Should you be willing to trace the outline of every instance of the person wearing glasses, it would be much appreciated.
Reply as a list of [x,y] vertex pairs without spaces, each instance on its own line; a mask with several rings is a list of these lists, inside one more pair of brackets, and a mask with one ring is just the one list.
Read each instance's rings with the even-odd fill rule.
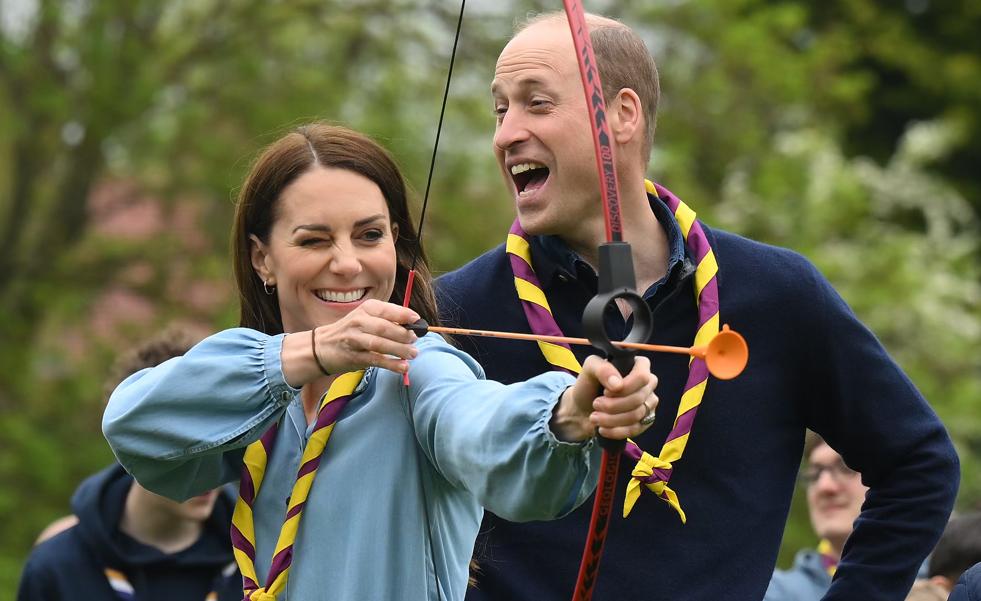
[[798,552],[790,570],[775,570],[763,601],[818,601],[829,589],[845,544],[861,511],[868,489],[862,482],[861,474],[849,468],[840,455],[815,433],[808,431],[803,454],[805,464],[799,476],[805,488],[811,524],[819,539],[817,549],[805,549]]

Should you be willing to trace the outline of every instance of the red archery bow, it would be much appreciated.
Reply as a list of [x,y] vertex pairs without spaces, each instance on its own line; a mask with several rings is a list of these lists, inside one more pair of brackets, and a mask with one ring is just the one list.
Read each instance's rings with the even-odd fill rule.
[[[606,109],[603,90],[582,4],[579,0],[563,0],[572,35],[589,112],[606,223],[607,242],[599,247],[599,279],[598,292],[588,304],[583,314],[583,327],[591,343],[607,357],[624,376],[633,368],[635,353],[612,344],[606,331],[603,317],[607,308],[618,300],[626,301],[632,308],[633,325],[626,339],[630,342],[646,342],[652,331],[652,319],[649,307],[634,289],[636,284],[630,247],[622,238],[619,202],[619,190],[610,133],[607,127]],[[599,439],[603,449],[602,462],[587,539],[573,596],[573,601],[587,601],[592,598],[612,510],[620,458],[626,441]]]

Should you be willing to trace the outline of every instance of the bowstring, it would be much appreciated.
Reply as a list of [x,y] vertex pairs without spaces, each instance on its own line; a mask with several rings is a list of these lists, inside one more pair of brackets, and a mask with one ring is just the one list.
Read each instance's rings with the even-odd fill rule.
[[[408,308],[410,302],[417,261],[421,252],[423,229],[431,187],[448,97],[465,8],[466,0],[462,0],[459,13],[445,86],[427,180],[417,233],[417,242],[410,265],[406,286],[403,305]],[[432,563],[437,599],[442,601],[442,587],[440,582],[433,541],[432,523],[429,508],[427,487],[423,475],[422,467],[424,458],[418,444],[416,444],[417,468],[421,490],[423,494],[423,507],[430,558]],[[403,391],[405,391],[411,429],[414,436],[416,431],[413,405],[409,388],[409,378],[407,370],[403,375]]]
[[[420,216],[417,234],[417,245],[410,263],[410,272],[414,272],[421,249],[421,243],[431,187],[437,157],[440,138],[446,109],[453,71],[462,25],[465,8],[466,0],[462,0],[456,28],[455,34],[441,106],[433,150],[431,158]],[[411,292],[407,290],[405,295],[407,300]]]

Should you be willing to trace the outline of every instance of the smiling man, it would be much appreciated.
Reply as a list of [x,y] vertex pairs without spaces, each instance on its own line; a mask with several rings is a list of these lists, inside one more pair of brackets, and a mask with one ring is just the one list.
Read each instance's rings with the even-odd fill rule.
[[[653,343],[691,346],[698,331],[710,334],[725,323],[742,333],[750,346],[750,362],[741,377],[726,382],[707,377],[701,365],[681,356],[652,356],[661,402],[656,423],[634,441],[648,453],[621,468],[617,505],[634,472],[632,514],[612,517],[595,599],[715,601],[761,600],[771,577],[797,477],[806,427],[817,432],[873,485],[826,599],[902,600],[922,560],[940,536],[953,503],[959,477],[956,454],[944,428],[925,400],[814,266],[800,255],[708,227],[665,186],[644,181],[654,138],[659,89],[656,65],[640,37],[618,21],[590,15],[588,21],[607,106],[606,116],[619,180],[624,237],[631,245],[638,290],[653,312]],[[553,12],[523,23],[498,57],[490,96],[497,119],[492,147],[518,218],[499,246],[436,281],[443,322],[461,327],[582,336],[581,313],[597,290],[597,249],[606,236],[587,108],[566,16]],[[557,522],[517,524],[487,514],[475,555],[481,566],[470,601],[568,601],[572,594],[591,513],[586,505]],[[488,338],[458,337],[459,344],[482,364],[490,378],[515,383],[549,369],[575,370],[590,351]],[[631,321],[615,309],[605,316],[611,338],[621,338]]]
[[[594,266],[598,243],[604,234],[604,215],[599,209],[599,180],[582,87],[568,27],[562,19],[545,19],[529,25],[510,41],[499,57],[491,90],[497,122],[493,148],[525,234],[559,236],[571,250]],[[657,73],[653,61],[629,61],[630,55],[647,51],[639,39],[625,37],[599,48],[608,51],[617,62],[601,76],[609,96],[607,115],[615,139],[624,237],[630,241],[634,253],[638,290],[644,290],[666,275],[670,249],[665,229],[653,217],[645,186],[644,173],[651,149],[658,96]],[[592,21],[613,29],[623,28],[618,22],[593,16]],[[648,85],[620,86],[633,76]]]
[[818,435],[809,432],[805,444],[805,466],[801,473],[801,480],[805,487],[811,524],[820,541],[817,550],[803,550],[798,553],[791,570],[775,572],[763,601],[818,601],[830,586],[840,560],[845,543],[861,510],[868,488],[862,482],[861,475],[847,466],[839,454]]

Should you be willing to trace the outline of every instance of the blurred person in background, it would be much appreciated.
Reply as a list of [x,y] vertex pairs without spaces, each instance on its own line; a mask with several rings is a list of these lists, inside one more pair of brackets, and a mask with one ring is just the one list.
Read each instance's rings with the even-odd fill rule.
[[[943,424],[914,385],[813,264],[797,253],[757,242],[708,226],[670,189],[645,179],[651,155],[659,94],[657,68],[641,36],[619,21],[586,15],[606,104],[604,116],[619,182],[623,238],[631,244],[638,291],[652,310],[655,344],[703,344],[726,322],[746,337],[750,360],[742,377],[725,382],[707,376],[701,361],[661,354],[655,360],[663,417],[639,437],[617,487],[627,488],[631,515],[610,518],[605,557],[596,586],[596,598],[650,598],[693,601],[761,599],[771,578],[799,470],[805,427],[820,433],[872,486],[826,598],[893,601],[906,595],[920,565],[947,522],[959,485],[958,457]],[[535,16],[520,25],[499,56],[489,94],[497,120],[492,149],[518,218],[509,231],[500,231],[501,245],[437,280],[444,321],[458,327],[583,336],[581,314],[597,289],[598,248],[607,238],[590,118],[568,20],[561,12]],[[519,524],[488,514],[482,527],[481,571],[470,601],[564,601],[571,597],[589,524],[590,512],[583,508],[556,522]],[[460,345],[484,366],[489,378],[512,383],[550,369],[572,369],[590,351],[514,344],[494,339],[461,337]],[[612,339],[629,330],[629,316],[610,310],[604,322]]]
[[799,477],[805,488],[810,521],[819,541],[817,548],[801,550],[796,555],[793,566],[787,571],[775,570],[763,601],[819,601],[829,589],[847,540],[859,515],[869,489],[862,482],[861,475],[847,466],[840,455],[817,434],[807,431],[804,454],[805,464]]
[[970,569],[981,561],[981,511],[956,515],[948,524],[941,538],[930,557],[928,564],[928,574],[929,581],[951,595],[951,599],[981,599],[978,594],[981,590],[981,572],[976,569]]
[[[241,601],[241,578],[235,567],[229,533],[234,499],[214,489],[180,504],[148,491],[133,480],[119,465],[115,464],[85,480],[76,490],[71,503],[73,515],[58,519],[43,531],[24,568],[17,596],[17,601],[67,601],[84,597],[87,601],[172,600]],[[196,340],[182,329],[172,328],[119,358],[107,386],[110,391],[126,376],[184,354]]]

